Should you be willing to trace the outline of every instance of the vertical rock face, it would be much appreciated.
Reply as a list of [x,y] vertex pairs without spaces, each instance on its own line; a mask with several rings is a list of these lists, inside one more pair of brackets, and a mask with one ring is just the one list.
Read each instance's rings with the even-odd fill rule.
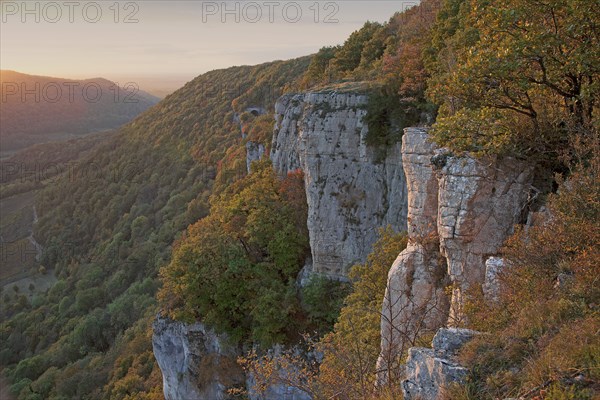
[[401,367],[397,362],[398,358],[422,331],[439,327],[447,319],[448,303],[444,291],[446,284],[446,264],[439,252],[439,240],[437,232],[438,182],[431,161],[436,147],[429,142],[426,130],[414,128],[407,128],[403,137],[402,155],[408,190],[408,226],[409,242],[406,249],[396,259],[389,272],[381,319],[382,341],[382,351],[378,361],[379,380],[383,383],[390,379],[397,379],[403,372]]
[[[402,157],[408,185],[408,222],[409,244],[391,267],[382,313],[382,350],[379,361],[380,379],[385,382],[394,372],[396,357],[408,348],[414,339],[425,330],[432,331],[443,325],[445,320],[451,325],[459,325],[462,319],[463,292],[473,285],[483,285],[486,272],[485,259],[496,254],[506,238],[512,233],[513,226],[520,222],[528,197],[534,170],[526,164],[513,159],[477,159],[467,156],[457,157],[430,144],[425,129],[407,128],[403,138]],[[453,289],[450,310],[443,290],[451,285]]]
[[377,237],[379,227],[390,225],[397,231],[406,230],[406,186],[401,158],[400,143],[390,148],[385,156],[378,154],[376,150],[366,146],[364,140],[369,128],[361,121],[366,113],[367,96],[354,93],[334,93],[289,94],[279,99],[275,108],[276,123],[271,154],[273,165],[279,173],[283,174],[301,168],[305,175],[305,186],[308,204],[308,225],[314,272],[337,278],[344,278],[349,267],[356,263],[364,261]]
[[[254,389],[255,383],[252,374],[246,374],[237,363],[237,357],[243,353],[228,343],[226,335],[219,335],[201,323],[188,324],[158,316],[154,323],[152,343],[154,355],[163,375],[163,389],[165,400],[232,400],[239,397],[228,394],[228,390],[234,387],[246,389],[250,400],[312,400],[308,394],[296,388],[275,382],[267,387],[264,393],[257,393]],[[275,353],[282,350],[279,348],[274,348]],[[285,370],[278,373],[285,374]]]
[[237,351],[226,343],[225,338],[218,335],[200,323],[187,324],[159,317],[154,321],[152,342],[154,354],[162,373],[163,379],[163,391],[166,400],[196,400],[211,399],[220,400],[229,398],[226,391],[232,386],[244,384],[244,373],[236,363]]
[[440,249],[448,263],[448,272],[454,287],[451,312],[449,323],[460,324],[462,301],[462,293],[473,284],[482,284],[485,278],[485,262],[488,257],[496,254],[503,243],[512,232],[515,224],[519,223],[524,214],[533,178],[533,170],[525,163],[512,158],[480,160],[468,157],[456,157],[448,156],[444,165],[438,165],[439,189],[438,232],[440,239]]

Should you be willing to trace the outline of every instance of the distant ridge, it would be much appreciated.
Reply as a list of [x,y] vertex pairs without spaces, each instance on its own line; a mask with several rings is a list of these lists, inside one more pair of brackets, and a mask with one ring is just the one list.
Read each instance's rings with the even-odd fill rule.
[[160,99],[137,88],[135,84],[122,87],[111,81],[103,78],[73,79],[31,75],[9,70],[0,70],[0,143],[3,153],[15,151],[37,143],[60,140],[77,135],[116,128],[130,121],[142,112],[157,103]]

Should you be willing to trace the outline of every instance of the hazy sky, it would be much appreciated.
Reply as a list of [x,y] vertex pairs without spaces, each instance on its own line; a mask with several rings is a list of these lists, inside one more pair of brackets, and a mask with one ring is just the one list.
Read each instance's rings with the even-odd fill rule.
[[143,89],[153,80],[157,86],[178,85],[208,70],[236,65],[253,64],[279,59],[286,59],[316,52],[322,46],[342,43],[347,36],[368,20],[384,22],[395,12],[414,5],[419,1],[313,1],[175,1],[153,0],[131,1],[12,1],[0,0],[0,67],[32,74],[77,78],[105,77],[119,82],[125,80],[137,81]]

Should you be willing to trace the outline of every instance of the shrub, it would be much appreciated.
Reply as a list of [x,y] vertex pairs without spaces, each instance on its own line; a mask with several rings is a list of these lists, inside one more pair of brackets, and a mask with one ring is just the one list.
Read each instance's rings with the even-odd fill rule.
[[416,102],[408,100],[403,100],[397,93],[390,94],[386,93],[382,90],[377,90],[370,94],[367,106],[367,113],[363,119],[368,126],[368,132],[364,139],[365,143],[370,146],[375,146],[388,147],[396,143],[401,140],[404,128],[418,124],[420,121],[422,109],[420,104]]
[[[305,337],[305,353],[299,353],[295,348],[276,354],[270,353],[260,356],[254,351],[239,360],[244,369],[252,372],[256,380],[255,390],[264,391],[270,384],[277,383],[294,387],[309,393],[314,399],[329,399],[334,398],[355,400],[370,399],[397,399],[400,391],[389,388],[375,388],[375,366],[380,347],[380,332],[381,310],[387,283],[387,275],[390,267],[397,256],[407,245],[407,234],[395,234],[390,227],[380,230],[380,238],[374,245],[366,263],[354,266],[351,270],[350,275],[353,284],[351,293],[347,296],[334,330],[316,342],[309,337]],[[333,284],[323,278],[315,277],[307,292],[320,292],[328,285]],[[319,363],[315,359],[314,354],[319,354]]]
[[334,324],[337,320],[345,298],[350,290],[350,284],[335,280],[319,275],[312,275],[306,286],[302,287],[302,302],[310,322],[311,328],[314,328],[319,336],[332,330]]

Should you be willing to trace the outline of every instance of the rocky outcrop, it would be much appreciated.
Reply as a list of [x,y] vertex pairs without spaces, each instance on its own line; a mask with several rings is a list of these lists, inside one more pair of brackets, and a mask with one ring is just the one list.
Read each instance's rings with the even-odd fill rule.
[[405,367],[405,379],[401,382],[404,400],[434,400],[443,398],[443,390],[451,384],[462,382],[468,373],[467,369],[459,365],[456,360],[456,354],[459,349],[474,336],[477,332],[468,329],[442,328],[436,334],[432,342],[432,348],[420,348],[416,347],[409,349],[407,361]]
[[440,249],[448,264],[448,272],[454,289],[452,295],[452,304],[449,323],[457,325],[462,321],[462,294],[473,284],[483,284],[485,277],[485,262],[488,257],[496,254],[504,242],[512,232],[515,224],[522,222],[530,192],[533,178],[533,169],[526,163],[512,158],[498,159],[476,159],[468,156],[458,157],[447,155],[444,164],[437,167],[439,186],[438,232],[440,239]]
[[[237,357],[243,354],[241,350],[231,345],[225,335],[219,335],[201,323],[189,324],[158,316],[153,325],[153,351],[163,377],[163,391],[165,400],[225,400],[239,398],[228,393],[229,389],[236,388],[246,391],[250,400],[310,400],[311,396],[297,388],[274,382],[265,388],[264,392],[259,393],[254,390],[255,383],[252,374],[246,374],[238,364]],[[276,353],[282,351],[281,347],[276,346],[272,351]],[[277,372],[284,376],[286,370]]]
[[265,146],[261,143],[254,142],[249,140],[246,144],[246,160],[247,172],[250,173],[251,167],[252,162],[260,160],[263,156],[265,152]]
[[337,278],[344,278],[350,266],[365,260],[378,234],[378,228],[389,225],[397,231],[405,230],[407,209],[406,186],[401,158],[400,144],[390,147],[384,155],[363,143],[369,127],[361,121],[366,113],[367,96],[354,93],[323,92],[282,96],[275,106],[275,127],[271,153],[273,164],[277,171],[282,174],[301,168],[305,176],[305,186],[308,204],[308,225],[314,272]]
[[[501,159],[492,158],[478,159],[468,156],[456,156],[430,143],[426,129],[407,128],[403,138],[402,158],[408,186],[408,223],[409,245],[399,256],[389,272],[387,288],[382,311],[382,352],[379,360],[380,380],[386,381],[397,369],[398,358],[423,331],[433,331],[444,324],[446,318],[449,325],[460,325],[463,321],[462,305],[464,292],[474,285],[484,285],[486,273],[485,261],[496,253],[512,231],[515,224],[520,222],[528,199],[533,171],[526,163],[509,158]],[[453,287],[450,309],[444,291],[447,286]]]
[[422,331],[436,329],[446,321],[449,306],[444,290],[447,283],[445,261],[439,252],[439,238],[437,233],[438,183],[431,161],[436,146],[428,142],[426,129],[408,128],[403,136],[402,155],[408,190],[408,227],[409,243],[395,261],[388,274],[388,283],[384,300],[381,323],[381,341],[382,350],[378,361],[379,381],[398,380],[404,371],[398,359]]
[[237,385],[244,385],[245,376],[236,362],[237,350],[228,344],[224,336],[216,334],[201,323],[189,324],[159,317],[154,321],[152,342],[154,354],[163,376],[163,391],[166,400],[198,400],[209,399],[219,400],[228,399],[227,389]]

